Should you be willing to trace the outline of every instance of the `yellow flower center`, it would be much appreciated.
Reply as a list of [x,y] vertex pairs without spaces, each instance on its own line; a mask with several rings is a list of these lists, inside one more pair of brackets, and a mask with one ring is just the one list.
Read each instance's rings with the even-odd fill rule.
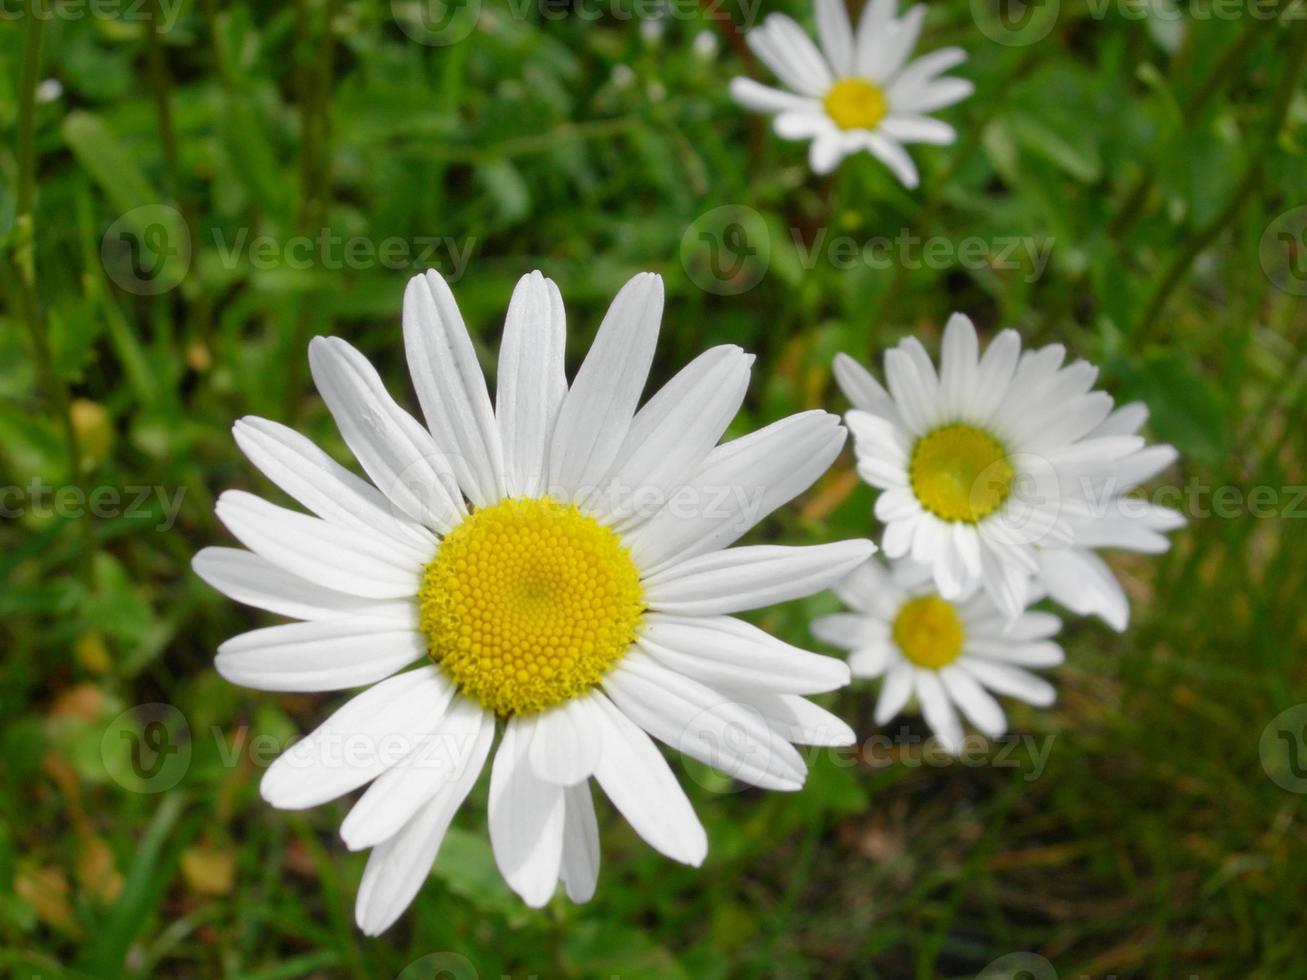
[[826,112],[836,125],[845,130],[862,129],[870,130],[876,127],[889,110],[883,90],[871,83],[855,77],[838,80],[830,89],[823,99]]
[[420,626],[428,642],[430,654],[462,692],[501,716],[534,713],[582,694],[599,680],[629,649],[645,607],[638,571],[620,536],[572,506],[545,499],[509,499],[473,513],[445,537],[434,560],[426,567],[419,593]]
[[909,467],[910,482],[915,495],[923,507],[945,521],[975,523],[996,511],[1006,500],[1011,490],[1014,473],[1003,446],[983,430],[963,423],[939,428],[920,438],[914,447]]
[[910,600],[899,611],[892,629],[894,641],[907,659],[918,666],[931,669],[939,669],[954,661],[961,652],[964,634],[961,620],[952,604],[937,596],[926,596]]

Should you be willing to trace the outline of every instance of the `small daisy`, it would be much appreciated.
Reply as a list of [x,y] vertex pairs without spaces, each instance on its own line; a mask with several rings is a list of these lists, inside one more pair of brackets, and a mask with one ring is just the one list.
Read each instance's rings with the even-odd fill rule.
[[[1066,522],[1073,536],[1072,546],[1062,549],[1037,549],[1038,582],[1053,600],[1079,615],[1096,615],[1119,633],[1129,624],[1129,605],[1124,591],[1106,562],[1093,551],[1102,548],[1153,554],[1166,552],[1171,544],[1164,534],[1184,526],[1186,520],[1179,512],[1130,495],[1133,491],[1174,463],[1179,455],[1173,446],[1160,444],[1141,449],[1123,458],[1109,478],[1101,475],[1082,499],[1067,500]],[[1117,408],[1090,436],[1136,435],[1148,418],[1147,407],[1137,402]]]
[[731,81],[731,94],[744,108],[775,114],[774,129],[783,139],[811,140],[810,165],[817,174],[831,173],[846,156],[866,149],[885,164],[907,188],[915,188],[919,181],[917,169],[903,143],[951,144],[956,134],[952,127],[926,114],[965,99],[974,89],[968,80],[939,76],[966,60],[961,48],[944,47],[909,63],[927,10],[924,5],[913,6],[900,18],[895,17],[895,0],[869,0],[855,34],[842,0],[814,0],[821,51],[792,18],[774,13],[745,38],[755,54],[791,91],[772,88],[742,76]]
[[1025,668],[1057,667],[1065,659],[1061,647],[1050,639],[1060,630],[1060,619],[1048,613],[1025,611],[1012,623],[981,590],[964,600],[946,600],[935,590],[928,570],[908,560],[895,562],[889,570],[876,558],[859,567],[834,589],[852,611],[819,618],[812,623],[812,634],[830,645],[850,651],[849,664],[854,677],[884,677],[875,711],[875,724],[883,726],[901,712],[914,693],[927,723],[945,749],[956,755],[963,745],[963,731],[955,706],[984,736],[995,740],[1008,729],[1004,711],[989,690],[1043,708],[1055,702],[1054,687]]
[[888,392],[852,358],[838,354],[834,367],[836,379],[854,407],[845,418],[854,438],[859,475],[882,492],[874,505],[877,518],[886,524],[882,546],[890,559],[907,555],[930,567],[942,597],[957,600],[982,583],[1003,613],[1014,619],[1025,607],[1042,551],[1067,548],[1075,538],[1069,518],[1084,511],[1083,503],[1098,482],[1118,482],[1130,456],[1144,447],[1141,437],[1102,426],[1114,406],[1109,394],[1091,390],[1098,370],[1082,360],[1063,367],[1066,351],[1060,344],[1022,353],[1018,335],[1010,329],[998,334],[981,358],[975,328],[965,316],[955,314],[946,325],[939,373],[916,338],[907,338],[884,355]]
[[290,510],[237,490],[222,494],[216,513],[247,550],[208,547],[194,558],[196,573],[231,598],[299,621],[238,635],[220,646],[216,670],[233,683],[268,691],[320,692],[367,687],[267,769],[260,792],[273,807],[314,807],[367,785],[340,828],[349,849],[372,848],[358,893],[355,918],[368,935],[386,930],[412,901],[426,877],[450,822],[491,754],[488,825],[495,858],[507,882],[533,907],[546,904],[560,880],[575,902],[594,892],[600,855],[590,776],[647,843],[672,859],[698,866],[706,856],[706,833],[653,738],[756,786],[794,791],[805,781],[805,764],[792,744],[849,744],[849,727],[801,696],[837,689],[848,681],[847,665],[782,643],[732,614],[813,593],[835,582],[875,550],[866,540],[807,547],[730,546],[758,521],[808,487],[838,455],[846,436],[837,417],[814,410],[717,446],[745,395],[752,358],[729,344],[704,352],[637,410],[654,351],[664,299],[661,278],[639,274],[618,293],[570,387],[564,375],[565,314],[557,286],[536,272],[521,279],[510,301],[500,352],[494,405],[452,292],[438,274],[412,278],[404,299],[403,328],[408,364],[427,426],[395,404],[368,359],[340,338],[315,338],[308,351],[315,383],[370,483],[348,471],[302,435],[272,421],[248,417],[235,424],[235,440],[266,477],[312,513]]

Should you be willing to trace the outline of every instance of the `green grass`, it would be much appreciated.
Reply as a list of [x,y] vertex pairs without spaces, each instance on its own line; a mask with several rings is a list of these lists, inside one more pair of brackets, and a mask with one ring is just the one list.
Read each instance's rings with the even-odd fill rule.
[[[309,0],[286,6],[211,1],[160,7],[165,33],[129,17],[0,21],[0,328],[0,454],[7,509],[0,525],[0,964],[19,977],[391,978],[427,953],[429,969],[469,962],[479,976],[970,977],[1005,953],[1041,954],[1065,977],[1303,977],[1304,799],[1268,778],[1258,749],[1264,728],[1306,690],[1307,504],[1290,488],[1307,483],[1307,326],[1302,224],[1276,217],[1307,203],[1307,98],[1300,72],[1307,32],[1298,22],[1184,16],[1183,31],[1066,1],[1049,36],[1035,45],[1003,46],[979,31],[965,4],[934,4],[924,45],[963,44],[977,95],[943,114],[960,132],[956,146],[915,148],[924,186],[909,194],[864,156],[825,182],[809,176],[802,145],[782,143],[726,98],[727,79],[745,69],[731,44],[709,60],[694,54],[694,36],[724,26],[678,11],[655,44],[627,17],[559,18],[489,0],[473,37],[444,47],[414,43],[380,3]],[[335,837],[344,803],[299,814],[274,812],[258,799],[259,751],[314,726],[338,698],[266,695],[227,686],[210,668],[219,641],[269,619],[224,600],[189,573],[190,554],[228,539],[211,514],[214,495],[229,486],[273,492],[238,454],[228,427],[250,412],[292,424],[347,458],[306,371],[307,338],[335,332],[365,350],[410,405],[398,327],[403,282],[426,263],[462,275],[454,289],[489,365],[512,283],[536,266],[558,281],[567,300],[573,370],[616,287],[636,270],[661,271],[669,293],[655,383],[708,345],[732,341],[759,355],[738,432],[807,407],[845,408],[829,374],[837,350],[870,360],[907,332],[933,346],[951,310],[1095,360],[1111,393],[1152,405],[1151,435],[1183,451],[1166,484],[1186,489],[1190,523],[1164,557],[1111,556],[1133,598],[1134,624],[1123,636],[1071,619],[1054,711],[1011,711],[1017,752],[979,765],[923,766],[815,752],[809,786],[795,796],[745,791],[674,759],[710,834],[710,858],[697,872],[659,858],[602,808],[603,870],[593,903],[526,910],[498,879],[484,834],[484,785],[463,812],[419,901],[385,938],[366,940],[351,923],[361,863]],[[843,458],[813,492],[764,523],[754,538],[795,543],[869,534],[872,497]],[[705,290],[707,211],[745,204],[769,232],[767,274],[737,296]],[[147,793],[129,768],[126,707],[170,704],[188,726],[190,753],[164,791]],[[812,244],[902,233],[948,242],[979,240],[993,261],[846,263]],[[827,595],[762,613],[763,625],[802,645],[809,616],[834,608]],[[132,290],[126,239],[162,255],[153,295]],[[863,736],[872,736],[872,691],[864,684],[833,700]],[[342,242],[302,254],[256,250],[326,228]],[[68,502],[99,488],[98,514],[78,516]],[[63,93],[32,104],[33,85],[52,77]]]

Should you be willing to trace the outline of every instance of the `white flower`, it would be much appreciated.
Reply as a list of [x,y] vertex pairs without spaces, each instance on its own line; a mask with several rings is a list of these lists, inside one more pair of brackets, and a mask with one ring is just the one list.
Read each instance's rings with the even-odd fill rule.
[[[1181,513],[1129,494],[1176,461],[1178,454],[1173,446],[1161,444],[1145,447],[1121,459],[1110,476],[1102,474],[1091,484],[1083,499],[1067,499],[1064,516],[1073,536],[1073,546],[1062,549],[1038,549],[1038,582],[1053,600],[1080,615],[1097,615],[1118,632],[1125,630],[1129,620],[1129,603],[1124,591],[1105,561],[1092,549],[1105,548],[1155,554],[1167,551],[1171,543],[1162,535],[1187,523]],[[1089,437],[1137,434],[1148,417],[1147,407],[1137,402],[1117,408]]]
[[855,35],[842,0],[814,0],[821,51],[792,18],[773,13],[745,38],[755,54],[791,91],[778,90],[741,76],[731,80],[731,92],[736,101],[748,109],[776,114],[773,128],[782,139],[811,139],[810,165],[817,174],[831,173],[846,156],[866,149],[884,163],[907,188],[917,187],[918,171],[903,143],[950,144],[956,137],[952,127],[926,114],[969,97],[974,88],[968,80],[940,76],[966,59],[960,47],[942,48],[911,62],[907,61],[916,44],[926,12],[925,5],[916,5],[896,19],[895,0],[869,0]]
[[1119,485],[1133,455],[1144,447],[1141,437],[1103,425],[1114,405],[1109,394],[1091,390],[1098,370],[1083,360],[1063,367],[1066,350],[1058,344],[1022,353],[1016,332],[1001,331],[981,358],[975,328],[965,316],[955,314],[946,325],[939,373],[916,339],[908,337],[884,355],[888,392],[848,355],[837,355],[834,376],[854,406],[845,419],[854,436],[859,475],[882,492],[874,505],[877,518],[886,524],[882,546],[890,559],[908,555],[930,567],[943,597],[957,600],[981,583],[1003,612],[1014,619],[1026,605],[1041,552],[1068,548],[1076,537],[1071,520],[1085,512],[1099,484]]
[[852,611],[821,617],[812,623],[812,633],[824,642],[851,652],[848,661],[854,677],[884,677],[875,711],[875,724],[882,726],[898,715],[915,693],[926,721],[946,751],[956,754],[963,746],[963,732],[955,707],[983,734],[993,740],[1008,729],[1004,711],[989,690],[1042,708],[1055,701],[1054,687],[1025,668],[1053,667],[1063,662],[1063,650],[1051,639],[1060,630],[1060,619],[1048,613],[1024,611],[1013,623],[979,590],[964,600],[946,600],[934,589],[928,570],[908,560],[895,562],[889,571],[877,558],[862,564],[834,589]]
[[268,691],[329,691],[368,686],[269,768],[260,789],[280,809],[314,807],[370,783],[340,828],[348,848],[373,848],[358,893],[356,918],[363,931],[376,935],[396,920],[422,886],[451,819],[488,759],[497,727],[503,732],[490,772],[488,825],[496,861],[509,884],[533,907],[547,903],[560,880],[577,902],[593,894],[600,860],[590,776],[647,842],[672,859],[698,866],[706,854],[705,831],[651,736],[754,785],[792,791],[805,781],[805,764],[791,744],[848,744],[849,727],[802,697],[846,684],[846,664],[788,646],[731,614],[823,590],[875,550],[868,541],[849,541],[810,547],[730,546],[764,516],[808,487],[837,456],[846,436],[835,415],[808,411],[718,446],[745,393],[752,358],[735,346],[714,347],[696,359],[637,411],[655,347],[664,298],[659,276],[637,275],[619,292],[570,388],[564,375],[565,315],[557,286],[536,272],[521,279],[510,302],[499,358],[494,406],[454,297],[437,273],[411,279],[404,300],[403,331],[410,370],[427,427],[393,402],[370,363],[342,339],[316,338],[309,349],[313,377],[346,442],[372,482],[352,474],[304,437],[275,422],[247,417],[235,425],[235,437],[254,465],[316,517],[234,490],[221,495],[217,515],[248,550],[209,547],[194,558],[197,574],[232,598],[300,621],[238,635],[220,646],[215,667],[231,682]]

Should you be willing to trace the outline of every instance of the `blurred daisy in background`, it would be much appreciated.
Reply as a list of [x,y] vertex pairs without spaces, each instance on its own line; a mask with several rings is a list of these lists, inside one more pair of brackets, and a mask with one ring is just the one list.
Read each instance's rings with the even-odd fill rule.
[[803,697],[847,684],[848,666],[779,641],[732,614],[821,591],[875,551],[867,540],[802,547],[729,547],[758,521],[808,487],[838,455],[846,437],[836,415],[805,412],[718,446],[746,391],[752,358],[731,344],[705,351],[637,411],[654,352],[663,306],[663,283],[657,275],[637,275],[619,292],[570,388],[564,375],[565,313],[557,286],[537,273],[523,277],[511,298],[501,347],[494,405],[457,305],[444,279],[431,271],[410,281],[404,299],[403,329],[408,363],[427,426],[397,405],[364,355],[339,338],[316,338],[308,351],[314,379],[347,444],[372,482],[358,478],[297,432],[271,421],[247,417],[234,426],[237,443],[266,477],[313,514],[290,510],[237,490],[221,495],[217,515],[248,550],[208,547],[193,559],[198,575],[235,600],[302,621],[255,630],[221,644],[216,669],[233,683],[268,691],[318,692],[367,687],[267,769],[260,792],[271,805],[291,810],[319,805],[370,783],[340,828],[347,847],[372,850],[358,893],[355,918],[369,935],[387,929],[413,900],[431,868],[449,824],[492,753],[488,822],[495,858],[507,882],[532,907],[547,903],[561,878],[569,897],[585,902],[595,889],[600,854],[590,777],[649,844],[675,860],[698,866],[707,851],[705,832],[654,738],[754,786],[795,791],[805,781],[806,765],[792,744],[849,744],[849,727]]
[[[1110,474],[1098,473],[1083,497],[1066,500],[1065,519],[1074,539],[1070,548],[1037,550],[1038,582],[1052,599],[1077,614],[1098,616],[1120,633],[1129,623],[1129,603],[1124,590],[1106,562],[1093,549],[1112,549],[1154,554],[1166,552],[1171,543],[1164,535],[1185,525],[1185,518],[1177,511],[1131,495],[1141,485],[1156,476],[1179,459],[1177,450],[1168,444],[1144,447],[1120,460]],[[1116,409],[1089,437],[1137,434],[1147,419],[1149,410],[1142,403],[1132,403]]]
[[1096,487],[1120,485],[1144,443],[1139,436],[1107,421],[1114,404],[1108,393],[1092,390],[1098,370],[1082,360],[1063,367],[1066,351],[1060,344],[1023,352],[1016,332],[1001,331],[981,357],[976,330],[968,318],[955,313],[945,328],[939,372],[918,340],[908,337],[884,355],[888,391],[851,357],[838,355],[833,368],[837,381],[854,407],[846,416],[861,477],[880,491],[874,515],[886,525],[882,545],[888,558],[908,557],[929,567],[942,597],[958,600],[980,584],[1008,617],[1016,618],[1027,605],[1043,552],[1067,548],[1075,542],[1075,521],[1101,512],[1103,500],[1095,497]]
[[910,62],[927,11],[924,5],[914,6],[898,19],[895,0],[869,0],[855,33],[842,0],[816,0],[815,7],[820,50],[792,18],[774,13],[746,36],[749,47],[790,91],[769,87],[744,76],[731,80],[731,95],[746,109],[775,114],[774,129],[783,139],[810,140],[810,165],[817,174],[831,173],[847,155],[866,150],[883,162],[907,188],[915,188],[920,181],[916,166],[904,147],[906,143],[950,144],[957,135],[951,126],[927,115],[970,96],[974,88],[970,81],[941,75],[966,60],[961,47],[943,48]]
[[909,560],[895,561],[889,569],[877,558],[858,567],[834,589],[851,611],[818,618],[811,623],[814,636],[835,647],[849,651],[848,663],[855,678],[883,678],[875,711],[875,723],[883,727],[915,697],[927,723],[945,750],[957,754],[964,743],[959,711],[982,735],[994,740],[1007,731],[1006,715],[990,691],[1042,708],[1055,701],[1054,687],[1030,669],[1055,667],[1064,661],[1063,649],[1052,640],[1062,626],[1056,615],[1026,610],[1011,622],[980,589],[965,599],[947,600],[938,593],[926,568]]

